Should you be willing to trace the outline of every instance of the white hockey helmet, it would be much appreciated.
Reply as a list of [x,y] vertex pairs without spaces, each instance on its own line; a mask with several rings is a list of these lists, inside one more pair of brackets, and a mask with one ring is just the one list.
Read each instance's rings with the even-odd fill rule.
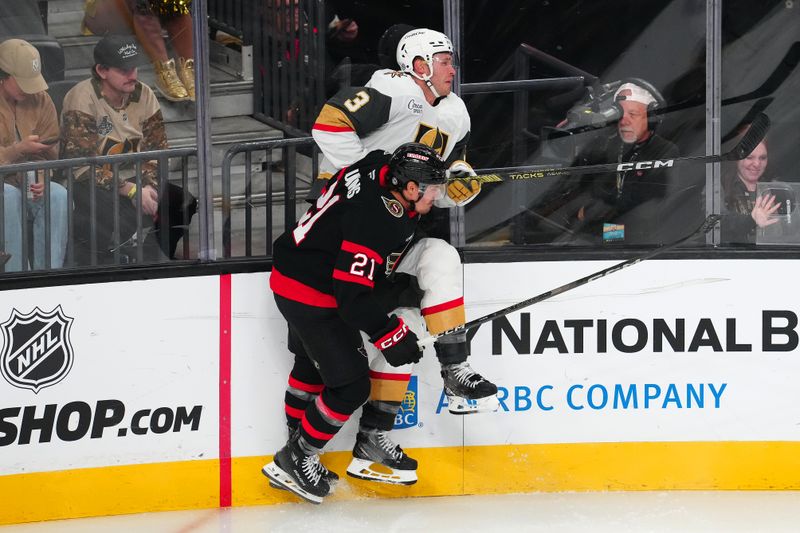
[[420,57],[425,61],[429,68],[431,74],[433,71],[433,58],[434,54],[443,52],[453,54],[453,47],[449,38],[443,33],[434,30],[423,28],[411,30],[403,36],[400,40],[397,47],[396,58],[401,71],[417,76],[413,71],[413,62],[416,57]]

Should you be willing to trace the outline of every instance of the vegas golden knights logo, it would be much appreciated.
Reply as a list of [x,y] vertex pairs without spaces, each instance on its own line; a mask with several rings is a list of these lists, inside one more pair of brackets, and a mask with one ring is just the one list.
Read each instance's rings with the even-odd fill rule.
[[434,128],[423,123],[420,123],[414,142],[422,143],[432,148],[438,152],[443,158],[449,141],[449,134],[443,132],[437,128]]
[[70,340],[70,331],[73,318],[65,316],[60,305],[50,312],[43,312],[38,307],[26,315],[13,308],[10,319],[0,325],[3,343],[3,348],[0,354],[0,370],[4,378],[13,386],[38,393],[41,389],[58,383],[69,373],[73,362],[73,350]]

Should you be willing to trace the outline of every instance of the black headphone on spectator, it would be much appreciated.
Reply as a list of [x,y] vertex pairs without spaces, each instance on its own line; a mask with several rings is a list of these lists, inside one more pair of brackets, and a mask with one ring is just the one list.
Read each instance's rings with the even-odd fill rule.
[[[635,85],[649,93],[656,100],[648,104],[647,109],[647,124],[648,130],[653,131],[660,125],[663,119],[662,113],[657,112],[667,107],[666,101],[659,91],[650,83],[640,78],[626,78],[621,81],[620,86],[629,83]],[[618,96],[615,99],[616,103],[626,98]]]

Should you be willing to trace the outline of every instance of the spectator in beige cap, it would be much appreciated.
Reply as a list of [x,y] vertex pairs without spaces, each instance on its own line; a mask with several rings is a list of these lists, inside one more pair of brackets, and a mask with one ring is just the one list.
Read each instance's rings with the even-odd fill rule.
[[[48,86],[41,74],[42,67],[39,52],[29,43],[20,39],[8,39],[0,44],[0,165],[57,159],[59,128],[55,107],[46,90]],[[62,267],[67,240],[67,192],[60,184],[50,181],[50,264],[46,262],[45,244],[46,240],[45,202],[41,201],[45,191],[44,174],[31,171],[25,176],[17,174],[3,175],[5,251],[12,255],[5,267],[6,271],[21,270],[28,253],[22,250],[22,200],[26,198],[27,216],[33,223],[33,267],[37,269]]]

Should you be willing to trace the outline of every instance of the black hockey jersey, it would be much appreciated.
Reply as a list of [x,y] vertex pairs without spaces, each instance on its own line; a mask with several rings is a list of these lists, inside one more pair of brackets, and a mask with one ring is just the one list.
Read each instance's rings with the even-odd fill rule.
[[373,152],[359,162],[338,172],[328,183],[321,196],[298,221],[294,227],[277,238],[274,244],[273,269],[270,278],[270,287],[278,295],[310,306],[336,308],[345,322],[371,336],[388,326],[389,318],[372,294],[375,283],[386,275],[386,258],[390,253],[400,251],[412,239],[418,216],[416,212],[406,210],[382,184],[388,169],[389,155]]

